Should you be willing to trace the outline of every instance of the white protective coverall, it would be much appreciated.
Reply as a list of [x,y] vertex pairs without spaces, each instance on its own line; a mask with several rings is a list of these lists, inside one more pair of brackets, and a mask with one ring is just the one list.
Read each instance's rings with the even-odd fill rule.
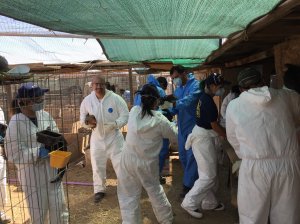
[[207,130],[203,128],[196,125],[193,129],[192,133],[188,137],[185,147],[187,149],[192,148],[197,164],[199,177],[194,184],[193,188],[187,193],[182,203],[182,206],[191,210],[195,210],[201,207],[208,210],[213,209],[219,204],[215,196],[215,192],[217,188],[218,183],[217,176],[217,150],[218,150],[215,146],[216,138],[218,135],[215,131],[211,130]]
[[[3,211],[4,213],[6,202],[6,182],[7,184],[6,175],[6,162],[3,155],[0,155],[0,208],[1,216]],[[0,107],[0,124],[5,125],[7,125],[6,122],[3,110]],[[2,154],[4,153],[4,147],[3,149],[1,145],[0,148]]]
[[[85,125],[85,119],[87,114],[94,115],[97,121],[97,125],[92,133],[90,143],[91,157],[91,161],[93,173],[94,193],[105,192],[106,188],[105,184],[106,178],[106,167],[107,159],[110,158],[114,169],[116,173],[119,165],[119,158],[114,156],[120,153],[124,142],[124,138],[120,130],[120,128],[127,124],[129,113],[127,105],[123,98],[111,91],[106,90],[104,97],[100,101],[97,97],[94,91],[82,101],[80,109],[80,122],[83,127],[89,127]],[[114,122],[115,127],[109,130],[105,128],[105,124]]]
[[128,124],[128,132],[126,138],[126,142],[124,145],[124,149],[121,154],[120,168],[118,176],[118,197],[122,216],[123,224],[142,224],[140,209],[140,198],[143,186],[146,190],[152,205],[156,217],[159,223],[166,224],[172,224],[173,216],[171,206],[159,181],[159,153],[162,147],[163,142],[163,138],[168,138],[172,142],[177,141],[177,131],[175,126],[170,122],[159,111],[151,111],[155,116],[149,116],[147,115],[141,120],[141,112],[142,110],[140,106],[136,106],[131,109]]
[[284,90],[269,89],[265,87],[251,89],[243,93],[229,104],[226,115],[226,127],[228,140],[231,144],[242,161],[239,173],[238,192],[238,204],[240,224],[264,224],[268,223],[268,215],[272,224],[284,224],[282,223],[296,224],[300,224],[300,169],[299,146],[296,135],[296,127],[300,122],[300,95]]
[[[0,156],[0,209],[1,215],[4,210],[5,210],[6,200],[6,162],[3,156]],[[1,145],[0,147],[2,147]],[[1,150],[3,150],[2,148]]]
[[225,128],[226,124],[226,113],[227,107],[230,102],[231,101],[236,98],[236,94],[231,92],[223,99],[220,111],[221,117],[220,125]]
[[56,176],[57,170],[50,167],[50,163],[49,158],[45,159],[38,158],[39,148],[43,145],[37,142],[36,133],[39,131],[45,130],[50,127],[50,130],[58,132],[55,121],[53,119],[46,111],[41,110],[36,112],[37,121],[38,125],[37,126],[27,117],[21,113],[15,114],[10,121],[6,132],[5,143],[7,156],[8,160],[16,165],[18,172],[18,178],[25,196],[24,197],[28,205],[31,218],[31,223],[38,224],[50,223],[51,224],[61,224],[68,223],[68,214],[64,196],[63,187],[61,182],[54,183],[50,183],[50,180]]

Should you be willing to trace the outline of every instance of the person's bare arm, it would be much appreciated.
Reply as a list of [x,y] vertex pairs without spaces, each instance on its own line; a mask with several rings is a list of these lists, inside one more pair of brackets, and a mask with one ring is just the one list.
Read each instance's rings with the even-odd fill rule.
[[213,121],[215,122],[211,122],[212,129],[216,132],[217,132],[218,135],[224,138],[226,138],[226,131],[224,127],[223,129],[223,127],[219,125],[217,121]]

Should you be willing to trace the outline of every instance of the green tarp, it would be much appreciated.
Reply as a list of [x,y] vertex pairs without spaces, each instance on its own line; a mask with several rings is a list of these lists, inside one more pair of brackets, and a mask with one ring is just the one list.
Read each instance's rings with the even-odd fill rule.
[[[209,55],[218,46],[214,44],[216,40],[206,40],[210,38],[217,38],[226,37],[232,33],[242,30],[253,20],[269,12],[278,4],[281,0],[62,0],[0,0],[0,13],[7,16],[54,30],[78,34],[94,35],[101,40],[108,57],[112,60],[141,61],[167,58],[176,59],[203,59]],[[166,41],[158,40],[159,37],[168,39]],[[101,39],[104,35],[106,39]],[[143,38],[138,40],[134,38]]]
[[[163,61],[166,59],[168,59],[164,61],[171,61],[170,59],[187,59],[185,60],[180,60],[186,64],[193,63],[194,66],[196,66],[195,61],[202,62],[201,58],[205,58],[212,51],[218,48],[219,41],[215,39],[203,40],[189,40],[191,39],[185,40],[134,40],[106,39],[102,39],[101,41],[103,45],[110,60],[115,61]],[[189,59],[198,59],[199,60],[186,60]]]

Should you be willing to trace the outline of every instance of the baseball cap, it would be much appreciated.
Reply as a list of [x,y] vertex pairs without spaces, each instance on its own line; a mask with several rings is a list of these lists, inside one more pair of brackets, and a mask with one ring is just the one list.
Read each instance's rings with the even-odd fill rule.
[[230,82],[225,80],[224,79],[223,75],[217,73],[213,73],[209,75],[205,80],[205,84],[208,85],[212,84],[219,85],[225,85],[230,84]]
[[237,79],[238,83],[239,86],[243,88],[248,88],[252,85],[254,85],[258,84],[261,80],[261,73],[257,70],[254,68],[250,67],[245,69],[241,71],[240,71]]
[[24,84],[18,89],[17,98],[30,98],[39,97],[44,95],[44,93],[49,91],[49,89],[44,89],[38,86],[38,85],[31,82],[29,82]]

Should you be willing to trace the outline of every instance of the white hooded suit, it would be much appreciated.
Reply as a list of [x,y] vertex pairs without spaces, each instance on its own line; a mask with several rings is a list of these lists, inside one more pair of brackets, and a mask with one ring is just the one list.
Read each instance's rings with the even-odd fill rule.
[[240,224],[267,224],[269,215],[271,224],[284,224],[282,223],[296,224],[300,223],[300,163],[299,146],[296,135],[296,127],[300,122],[300,95],[284,90],[269,89],[266,87],[261,87],[244,92],[236,99],[230,102],[227,108],[226,119],[226,127],[228,140],[234,148],[237,154],[242,160],[239,174],[238,193],[238,204],[240,220]]
[[[0,210],[2,213],[5,209],[6,199],[6,181],[7,183],[6,176],[6,162],[4,156],[5,155],[0,155]],[[3,110],[0,107],[0,124],[5,125],[6,125],[6,122]],[[2,154],[4,151],[4,149],[1,149],[0,150],[2,150]],[[0,147],[2,147],[1,145]]]
[[[52,131],[58,132],[55,121],[53,119],[46,111],[41,110],[36,112],[37,126],[27,117],[21,113],[15,114],[10,121],[6,132],[5,145],[8,160],[16,165],[18,172],[18,178],[25,196],[30,213],[31,219],[31,223],[38,224],[42,224],[46,223],[53,224],[63,224],[68,223],[68,214],[64,198],[63,186],[61,182],[54,183],[50,183],[50,180],[56,176],[57,170],[50,167],[49,159],[38,159],[39,149],[43,144],[37,142],[36,135],[38,131],[46,130],[48,128]],[[49,220],[47,219],[49,213]]]
[[142,224],[140,210],[140,197],[143,186],[147,192],[157,219],[159,223],[166,224],[172,224],[173,216],[171,206],[159,181],[159,155],[163,142],[163,138],[168,138],[173,142],[177,140],[177,131],[174,125],[170,122],[158,111],[152,111],[154,116],[147,115],[141,118],[141,112],[142,110],[140,106],[134,106],[130,112],[128,124],[128,133],[126,137],[126,142],[124,145],[124,149],[121,154],[120,168],[118,176],[118,196],[123,222],[123,224]]
[[[120,153],[125,139],[119,129],[127,124],[129,111],[126,102],[122,98],[122,97],[108,90],[106,90],[104,97],[100,101],[97,97],[94,91],[82,101],[80,109],[80,121],[82,126],[89,127],[85,125],[85,119],[87,114],[96,116],[97,125],[93,131],[91,136],[90,145],[94,187],[94,193],[105,192],[106,186],[105,187],[106,175],[106,167],[107,159],[110,158],[112,162],[115,172],[117,172],[119,161],[115,156]],[[111,130],[107,130],[104,125],[108,123],[114,123],[115,127]]]

